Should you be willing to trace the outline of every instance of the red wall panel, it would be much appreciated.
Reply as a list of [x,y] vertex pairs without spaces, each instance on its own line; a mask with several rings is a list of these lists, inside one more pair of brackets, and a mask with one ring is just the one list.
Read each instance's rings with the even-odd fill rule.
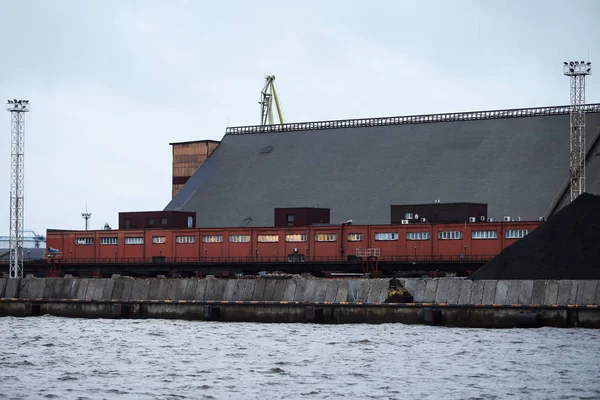
[[[369,248],[369,230],[367,226],[347,226],[343,228],[341,236],[344,252],[344,259],[353,256],[355,257],[357,248]],[[348,234],[362,234],[362,240],[358,241],[348,241]]]
[[[466,225],[462,224],[447,224],[443,225],[432,225],[432,234],[433,246],[430,254],[442,256],[456,256],[464,254],[470,254],[470,233],[466,229]],[[441,239],[439,235],[444,235],[445,232],[458,232],[463,236],[459,239]]]
[[[123,258],[145,258],[145,246],[148,245],[143,231],[128,231],[123,237],[123,241],[121,241],[123,248]],[[144,238],[144,244],[125,244],[125,240],[128,238],[138,238],[140,237]]]
[[[284,253],[280,256],[286,256],[295,254],[299,255],[303,255],[306,259],[309,255],[309,238],[310,236],[308,228],[288,228],[281,230],[280,239],[285,242],[284,249]],[[301,241],[295,241],[287,242],[286,235],[304,235],[305,240]],[[297,252],[293,251],[297,248]]]
[[98,246],[98,257],[104,259],[114,259],[118,258],[118,245],[106,244],[100,244],[100,243],[96,246]]
[[[254,253],[254,257],[282,257],[285,250],[285,229],[259,228],[255,228],[253,235],[253,243],[255,244]],[[278,235],[278,242],[259,242],[258,240],[260,235]]]
[[[370,248],[377,248],[381,250],[381,256],[390,256],[397,255],[399,250],[400,243],[402,243],[405,238],[405,236],[403,240],[402,233],[402,229],[398,227],[392,226],[372,226],[370,234]],[[398,237],[397,240],[377,240],[375,239],[378,233],[397,233]]]
[[[344,239],[340,235],[340,227],[331,228],[320,227],[318,228],[314,227],[310,232],[308,239],[309,243],[313,250],[313,255],[317,257],[341,257],[340,250],[341,246],[339,241]],[[335,235],[335,241],[319,241],[317,235]]]
[[[224,250],[226,245],[225,240],[228,240],[227,233],[226,229],[204,229],[199,232],[198,236],[198,240],[200,244],[198,256],[203,257],[213,258],[222,257],[226,257],[228,253]],[[206,242],[203,240],[211,240],[208,238],[220,236],[222,240],[221,242]],[[180,247],[177,247],[177,257],[181,257],[179,255],[180,251]],[[181,244],[177,244],[180,246],[184,246]]]

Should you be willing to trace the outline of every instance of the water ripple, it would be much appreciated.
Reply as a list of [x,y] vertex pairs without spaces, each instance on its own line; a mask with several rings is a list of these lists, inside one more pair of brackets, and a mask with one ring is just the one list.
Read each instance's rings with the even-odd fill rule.
[[161,320],[91,320],[67,319],[46,316],[37,318],[0,318],[0,342],[3,346],[0,364],[0,399],[60,398],[79,399],[129,398],[140,399],[223,399],[232,398],[257,399],[393,398],[438,399],[498,399],[502,398],[555,399],[567,398],[582,399],[599,398],[600,390],[590,383],[600,378],[600,332],[595,330],[546,328],[530,330],[516,329],[505,330],[465,329],[394,324],[370,325],[341,325],[221,323]]

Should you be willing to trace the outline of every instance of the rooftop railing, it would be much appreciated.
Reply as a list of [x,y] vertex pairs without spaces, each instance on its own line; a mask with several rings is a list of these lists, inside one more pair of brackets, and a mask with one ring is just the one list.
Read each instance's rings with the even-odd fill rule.
[[[264,125],[233,127],[226,128],[226,135],[237,135],[295,131],[318,130],[363,127],[398,125],[463,121],[470,121],[509,118],[535,117],[540,116],[563,115],[570,114],[571,105],[560,106],[514,109],[483,111],[404,116],[391,117],[366,118],[342,120],[291,123],[276,125]],[[588,104],[583,106],[583,111],[587,113],[595,113],[600,112],[600,104]]]

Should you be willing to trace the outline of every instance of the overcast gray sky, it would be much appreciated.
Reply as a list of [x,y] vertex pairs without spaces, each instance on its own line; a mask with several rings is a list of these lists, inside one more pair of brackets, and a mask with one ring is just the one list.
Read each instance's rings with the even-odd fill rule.
[[[171,200],[171,142],[201,139],[222,139],[226,126],[251,125],[259,123],[259,96],[266,74],[275,74],[285,116],[288,122],[554,105],[569,103],[569,80],[562,75],[562,61],[591,59],[599,72],[587,79],[587,102],[600,102],[600,1],[362,1],[100,1],[22,1],[0,0],[0,99],[29,98],[32,111],[26,115],[25,163],[25,227],[42,233],[48,228],[81,229],[85,226],[80,214],[87,203],[93,229],[100,229],[106,221],[116,229],[118,211],[160,210]],[[0,121],[0,194],[0,235],[9,233],[10,150],[10,114],[5,111]]]

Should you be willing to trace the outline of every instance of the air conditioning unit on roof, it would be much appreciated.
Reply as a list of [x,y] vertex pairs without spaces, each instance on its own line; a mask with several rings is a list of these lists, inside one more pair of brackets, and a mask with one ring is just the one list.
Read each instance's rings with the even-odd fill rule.
[[427,222],[427,219],[426,218],[422,218],[419,220],[423,223]]
[[484,216],[480,216],[479,219],[479,221],[484,222],[486,221],[486,217]]
[[409,224],[409,220],[405,219],[404,218],[401,222],[401,224]]
[[490,218],[487,219],[488,222],[494,222],[494,219],[490,217]]
[[546,221],[546,217],[544,216],[540,216],[538,219],[538,220],[544,222],[542,221]]
[[508,222],[512,221],[512,218],[509,216],[504,216],[503,219],[504,222]]
[[476,217],[469,217],[469,222],[472,223],[476,222]]

